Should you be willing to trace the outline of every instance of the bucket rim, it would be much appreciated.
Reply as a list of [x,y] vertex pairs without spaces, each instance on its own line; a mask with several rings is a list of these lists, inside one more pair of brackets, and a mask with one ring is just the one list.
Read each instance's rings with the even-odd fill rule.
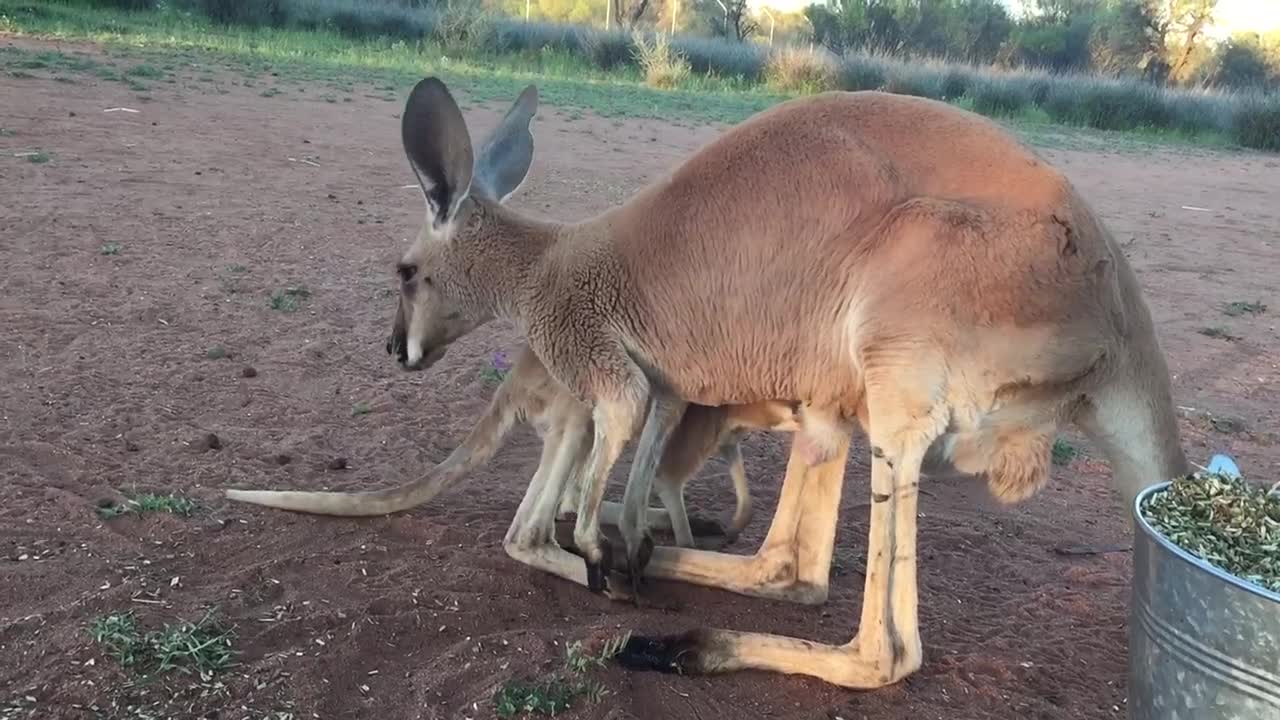
[[1131,512],[1137,527],[1150,539],[1176,558],[1199,569],[1236,588],[1262,598],[1280,606],[1280,593],[1274,592],[1234,575],[1204,559],[1200,558],[1174,543],[1149,524],[1141,512],[1142,505],[1147,498],[1165,490],[1172,485],[1172,481],[1165,481],[1145,488],[1137,495],[1131,508]]

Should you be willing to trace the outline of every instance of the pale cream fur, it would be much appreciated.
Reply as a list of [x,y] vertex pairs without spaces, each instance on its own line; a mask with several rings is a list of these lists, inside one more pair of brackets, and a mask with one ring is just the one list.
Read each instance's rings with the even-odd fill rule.
[[[536,92],[528,88],[477,156],[457,105],[442,83],[430,77],[413,89],[402,120],[404,148],[429,200],[426,223],[399,266],[412,326],[399,334],[402,362],[412,370],[431,364],[452,341],[495,316],[513,321],[554,378],[592,409],[591,421],[560,428],[550,472],[534,478],[513,528],[545,534],[545,524],[519,519],[545,515],[562,494],[561,475],[582,476],[575,542],[588,564],[574,567],[546,537],[527,537],[525,561],[600,591],[611,589],[598,524],[604,481],[626,442],[641,431],[624,508],[644,507],[657,463],[686,403],[714,406],[779,401],[801,403],[818,418],[855,418],[872,446],[871,513],[861,625],[851,642],[837,647],[771,635],[707,630],[661,639],[634,638],[637,653],[657,668],[707,672],[749,668],[809,674],[849,687],[875,687],[900,680],[924,661],[917,616],[916,519],[920,476],[957,473],[985,475],[995,495],[1011,501],[1031,496],[1048,479],[1050,442],[1061,425],[1076,423],[1104,449],[1126,503],[1142,488],[1186,471],[1165,362],[1137,281],[1116,242],[1066,178],[987,119],[938,102],[874,92],[826,93],[781,103],[732,128],[618,207],[579,223],[558,223],[530,217],[502,204],[529,170]],[[811,577],[828,572],[849,437],[833,419],[795,445],[770,537],[786,551],[743,558],[680,548],[657,548],[648,567],[650,574],[740,590],[765,588],[776,577]],[[635,524],[624,529],[630,565],[640,567]]]

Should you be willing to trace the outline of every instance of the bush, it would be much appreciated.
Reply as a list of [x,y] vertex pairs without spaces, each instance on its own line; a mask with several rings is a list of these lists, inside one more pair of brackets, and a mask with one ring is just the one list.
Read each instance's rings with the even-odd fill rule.
[[276,28],[285,26],[289,20],[291,6],[287,0],[196,0],[200,11],[215,23],[226,25],[243,25],[253,27],[267,26]]
[[1104,130],[1123,130],[1144,127],[1168,127],[1170,118],[1170,112],[1160,89],[1139,81],[1110,81],[1065,76],[1057,79],[1042,106],[1054,120]]
[[1232,97],[1216,93],[1193,91],[1165,91],[1166,104],[1169,114],[1169,127],[1187,134],[1195,134],[1205,132],[1228,132],[1232,130],[1233,112],[1235,103]]
[[579,42],[582,52],[596,68],[607,70],[636,64],[633,39],[622,31],[600,32],[584,29],[580,35]]
[[159,0],[91,0],[85,4],[92,7],[96,7],[114,10],[129,11],[137,12],[144,11],[153,11],[158,9],[159,5]]
[[1258,95],[1246,97],[1235,113],[1233,135],[1235,142],[1245,147],[1280,152],[1280,95]]
[[668,38],[659,33],[655,37],[652,44],[644,38],[643,34],[637,31],[634,36],[635,56],[645,75],[646,83],[653,87],[665,89],[674,88],[687,79],[691,71],[690,64],[685,57],[672,47]]
[[885,76],[884,63],[878,59],[864,54],[852,53],[846,55],[839,63],[837,83],[840,89],[849,91],[876,90],[882,88],[885,84]]
[[951,67],[946,68],[942,76],[940,88],[940,97],[945,100],[952,101],[960,98],[965,95],[975,80],[974,74],[966,67]]
[[924,67],[914,64],[909,64],[904,62],[891,65],[886,75],[885,89],[892,93],[937,99],[942,99],[943,75],[930,67]]
[[580,55],[584,54],[584,38],[594,31],[567,24],[544,22],[527,22],[506,18],[499,18],[491,20],[491,26],[483,41],[484,47],[496,53],[538,52],[549,49]]
[[800,93],[815,93],[836,89],[839,85],[838,66],[834,57],[824,51],[814,51],[789,48],[775,51],[770,54],[765,73],[767,86],[774,91]]
[[688,61],[692,71],[702,74],[715,74],[725,77],[741,78],[748,82],[757,82],[763,77],[768,58],[768,51],[753,43],[747,43],[715,38],[704,38],[689,36],[682,36],[672,39],[672,46]]
[[1024,78],[1002,74],[979,77],[969,89],[968,94],[972,101],[974,111],[989,116],[1014,116],[1026,110],[1032,103],[1032,96],[1029,82]]
[[388,4],[312,3],[305,7],[294,6],[294,23],[315,29],[330,28],[350,38],[385,37],[415,41],[419,40],[433,33],[435,26],[435,17],[434,13]]
[[470,52],[477,53],[496,45],[495,22],[478,4],[467,4],[459,3],[450,5],[440,11],[434,28],[434,35],[445,49],[454,52]]

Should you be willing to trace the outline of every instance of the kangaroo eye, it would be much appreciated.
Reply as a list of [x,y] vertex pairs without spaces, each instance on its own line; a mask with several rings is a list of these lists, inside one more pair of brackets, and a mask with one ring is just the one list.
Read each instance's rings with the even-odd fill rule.
[[429,286],[433,284],[433,280],[432,280],[431,276],[428,275],[423,277],[423,283]]

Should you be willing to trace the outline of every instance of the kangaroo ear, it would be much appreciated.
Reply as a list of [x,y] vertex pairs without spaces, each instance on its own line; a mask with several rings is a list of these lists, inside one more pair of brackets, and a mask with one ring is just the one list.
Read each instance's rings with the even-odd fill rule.
[[476,192],[501,203],[515,192],[527,177],[533,159],[534,141],[530,128],[530,124],[538,108],[538,93],[535,85],[531,84],[523,91],[500,123],[488,137],[476,160],[475,175]]
[[457,104],[443,82],[436,77],[426,77],[415,86],[407,99],[401,122],[402,140],[406,154],[423,190],[435,227],[451,220],[458,206],[470,190],[474,169],[473,149],[465,121]]

